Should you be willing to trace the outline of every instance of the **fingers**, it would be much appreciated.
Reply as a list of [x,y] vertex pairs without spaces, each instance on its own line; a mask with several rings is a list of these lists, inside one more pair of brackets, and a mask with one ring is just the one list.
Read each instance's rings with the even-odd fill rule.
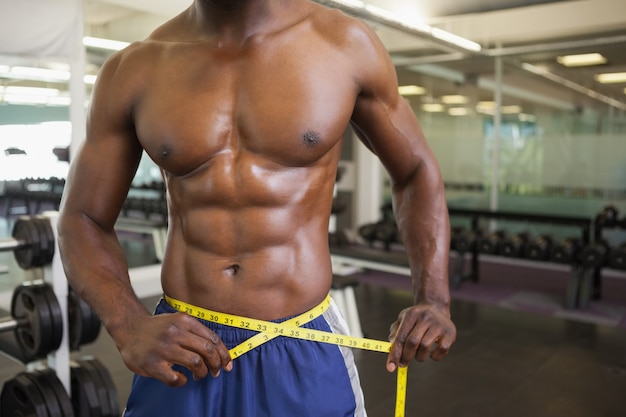
[[226,347],[217,334],[210,330],[195,319],[183,313],[179,313],[184,324],[183,334],[174,336],[174,340],[178,340],[182,349],[178,351],[176,356],[178,359],[175,363],[185,367],[192,372],[194,379],[200,379],[206,377],[209,371],[215,378],[219,375],[221,368],[230,371],[232,368],[232,360]]
[[398,321],[392,324],[390,331],[390,338],[392,345],[387,362],[387,370],[393,372],[399,366],[406,366],[414,359],[420,362],[424,361],[429,357],[437,361],[443,359],[449,351],[456,338],[456,329],[448,317],[429,308],[421,308],[413,307],[402,312]]

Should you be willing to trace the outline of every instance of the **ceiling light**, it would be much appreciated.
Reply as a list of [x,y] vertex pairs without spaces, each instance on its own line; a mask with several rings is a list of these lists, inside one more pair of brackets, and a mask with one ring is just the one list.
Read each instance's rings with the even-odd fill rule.
[[12,78],[45,81],[51,82],[68,81],[70,78],[70,71],[51,70],[53,69],[31,67],[15,66],[10,68],[8,73]]
[[590,53],[586,54],[581,54],[569,55],[561,56],[557,57],[557,62],[567,67],[574,67],[585,66],[598,65],[606,63],[607,59],[602,55],[598,53]]
[[501,110],[502,114],[514,114],[521,113],[522,109],[521,106],[515,105],[510,105],[508,106],[502,106]]
[[442,104],[432,103],[426,103],[422,105],[422,110],[426,111],[427,112],[443,112],[445,108]]
[[468,114],[469,114],[469,110],[467,108],[463,107],[454,107],[448,109],[448,114],[450,114],[452,116],[464,116]]
[[127,42],[113,40],[86,36],[83,38],[83,45],[90,47],[115,51],[121,50],[130,44]]
[[96,81],[97,77],[96,75],[92,75],[86,74],[88,75],[84,75],[83,79],[85,84],[92,85],[94,85]]
[[479,51],[482,49],[480,44],[457,35],[438,28],[432,28],[431,32],[434,37],[439,39],[461,47],[467,50],[474,51]]
[[595,79],[599,82],[604,84],[615,83],[622,83],[626,82],[626,72],[620,72],[616,73],[604,73],[595,75]]
[[399,86],[398,89],[399,94],[404,96],[421,95],[425,94],[426,90],[422,87],[415,85],[406,85],[402,86]]
[[460,95],[445,95],[441,97],[441,100],[446,104],[464,104],[468,102],[469,101],[468,97]]
[[534,115],[522,113],[518,115],[519,120],[523,122],[535,122],[536,120],[536,116]]
[[58,89],[48,88],[33,87],[13,86],[7,86],[5,89],[5,94],[28,95],[35,96],[39,96],[50,97],[59,95],[60,91]]
[[626,87],[624,90],[624,94],[626,94]]

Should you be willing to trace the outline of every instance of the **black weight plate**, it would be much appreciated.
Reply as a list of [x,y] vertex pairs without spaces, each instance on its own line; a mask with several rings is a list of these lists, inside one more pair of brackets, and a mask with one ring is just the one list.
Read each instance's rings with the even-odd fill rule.
[[75,361],[73,361],[70,366],[71,370],[71,396],[75,415],[82,417],[102,417],[101,409],[98,396],[95,385],[88,371]]
[[41,257],[39,243],[40,239],[37,226],[31,221],[30,217],[23,216],[17,219],[12,230],[12,236],[17,240],[25,242],[26,246],[14,250],[14,256],[19,266],[24,269],[43,266],[39,264],[41,262],[40,255]]
[[120,404],[118,394],[114,383],[110,373],[106,368],[100,361],[95,358],[89,360],[90,364],[98,371],[103,382],[106,388],[108,394],[112,412],[112,417],[118,417],[120,414]]
[[99,372],[92,364],[93,360],[87,360],[83,359],[77,361],[81,366],[84,369],[89,373],[90,377],[94,383],[98,396],[101,412],[101,417],[112,417],[112,412],[106,385],[103,382]]
[[45,296],[41,289],[43,284],[24,283],[16,288],[12,296],[11,311],[11,315],[17,319],[25,319],[30,323],[26,326],[20,326],[15,331],[16,338],[21,348],[27,356],[35,358],[42,358],[59,346],[50,345],[53,340],[53,331],[52,314]]
[[83,313],[81,310],[81,306],[79,302],[77,294],[70,288],[68,295],[68,316],[69,338],[69,347],[71,351],[75,351],[79,350],[81,343],[82,330],[84,326],[83,319]]
[[51,351],[58,349],[61,343],[63,335],[63,313],[53,288],[50,284],[44,283],[41,288],[41,290],[48,304],[48,311],[50,312],[52,327],[52,334],[50,340]]
[[42,396],[35,384],[22,374],[18,374],[12,379],[4,383],[0,397],[0,414],[4,417],[49,417],[47,409]]
[[60,405],[53,389],[48,383],[46,378],[42,376],[37,372],[28,372],[22,374],[31,380],[30,381],[39,389],[47,409],[49,417],[62,417]]
[[101,326],[101,322],[84,300],[82,300],[72,289],[70,292],[68,302],[69,307],[68,311],[70,326],[70,348],[77,351],[80,346],[94,342],[97,338],[99,334]]
[[62,413],[61,416],[66,417],[73,417],[75,416],[71,400],[65,388],[57,376],[55,371],[51,369],[44,369],[46,370],[37,371],[41,376],[41,377],[46,379],[49,385],[53,390],[58,402]]
[[47,217],[39,216],[32,219],[38,227],[41,245],[41,258],[43,265],[48,265],[52,263],[55,252],[55,238],[50,221]]

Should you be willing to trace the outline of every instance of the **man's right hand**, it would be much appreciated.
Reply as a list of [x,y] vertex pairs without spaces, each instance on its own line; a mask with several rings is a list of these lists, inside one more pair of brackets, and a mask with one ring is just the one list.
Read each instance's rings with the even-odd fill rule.
[[182,386],[186,384],[187,378],[184,374],[173,369],[172,365],[180,365],[190,370],[195,380],[206,377],[210,372],[215,378],[219,375],[221,368],[229,372],[232,368],[232,360],[228,351],[218,335],[204,326],[196,319],[184,313],[179,312],[170,314],[161,314],[128,323],[123,335],[115,339],[124,362],[129,369],[139,375],[155,378],[170,386]]

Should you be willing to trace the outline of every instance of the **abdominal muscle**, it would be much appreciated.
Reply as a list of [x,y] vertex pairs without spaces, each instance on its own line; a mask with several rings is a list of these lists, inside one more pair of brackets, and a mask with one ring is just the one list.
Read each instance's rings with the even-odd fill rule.
[[306,198],[302,201],[292,201],[281,206],[221,207],[180,208],[170,197],[170,216],[167,246],[162,267],[162,287],[167,295],[200,307],[222,312],[267,320],[273,320],[301,313],[317,305],[329,293],[332,275],[328,241],[328,202],[317,193],[316,199]]

